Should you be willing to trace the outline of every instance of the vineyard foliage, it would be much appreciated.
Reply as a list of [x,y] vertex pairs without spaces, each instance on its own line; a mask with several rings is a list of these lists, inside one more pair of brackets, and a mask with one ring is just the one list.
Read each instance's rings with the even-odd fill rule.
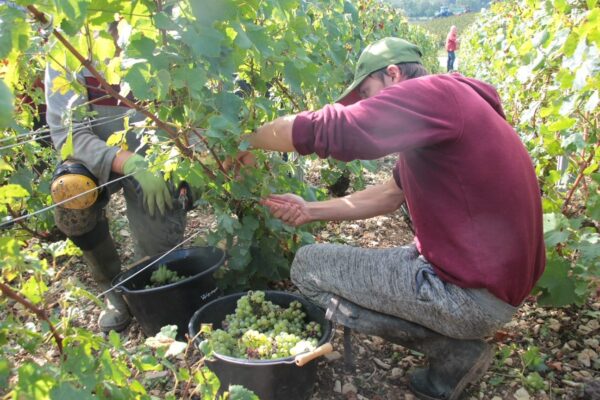
[[[259,288],[268,281],[288,277],[291,258],[296,248],[313,240],[309,228],[293,229],[270,217],[256,201],[269,193],[294,192],[312,200],[324,195],[324,190],[308,186],[294,175],[303,165],[277,154],[256,153],[259,168],[228,171],[223,166],[224,161],[246,147],[243,136],[279,115],[317,108],[332,101],[351,79],[355,61],[366,44],[386,36],[400,36],[422,46],[425,66],[437,72],[434,37],[417,27],[411,26],[397,10],[373,0],[234,0],[150,1],[92,0],[21,1],[0,4],[0,190],[1,307],[0,328],[0,393],[9,392],[13,398],[149,398],[158,381],[147,376],[165,373],[169,383],[159,389],[168,398],[185,398],[193,395],[213,399],[219,384],[215,377],[197,364],[181,366],[172,360],[190,347],[173,340],[174,332],[166,331],[161,339],[133,348],[125,346],[115,333],[105,339],[81,327],[80,318],[86,318],[85,305],[98,300],[77,282],[61,278],[78,251],[70,242],[59,240],[60,234],[53,226],[49,183],[58,153],[66,157],[73,151],[70,139],[58,152],[48,145],[49,132],[42,127],[35,138],[30,132],[39,126],[45,98],[39,84],[47,61],[62,74],[52,82],[53,90],[86,90],[74,77],[84,68],[97,72],[106,84],[121,84],[121,92],[112,96],[135,97],[134,107],[148,116],[146,122],[128,126],[151,147],[146,156],[152,167],[176,183],[185,180],[202,196],[197,205],[213,214],[218,224],[202,241],[227,248],[229,258],[221,283],[228,288]],[[364,164],[356,162],[345,165],[331,163],[333,167],[360,175]],[[229,398],[248,399],[253,397],[241,388],[233,388]],[[119,53],[107,26],[117,20]],[[119,146],[124,133],[116,131],[109,141]],[[48,351],[50,341],[56,347]]]
[[439,47],[444,47],[446,39],[446,37],[452,26],[456,26],[458,34],[459,40],[462,40],[462,36],[472,24],[480,18],[480,13],[471,12],[469,13],[441,18],[430,19],[422,21],[414,21],[413,23],[427,30],[435,36]]
[[596,0],[560,0],[548,1],[520,0],[496,3],[471,29],[469,39],[463,43],[461,51],[468,73],[494,84],[503,98],[507,116],[523,139],[533,159],[543,195],[544,227],[548,261],[547,268],[536,289],[541,304],[562,305],[584,302],[591,290],[597,290],[600,274],[600,236],[598,232],[600,216],[599,128],[600,120],[600,8]]

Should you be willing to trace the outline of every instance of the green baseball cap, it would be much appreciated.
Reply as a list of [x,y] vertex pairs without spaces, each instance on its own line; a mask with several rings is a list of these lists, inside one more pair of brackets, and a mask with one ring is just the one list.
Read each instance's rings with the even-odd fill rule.
[[421,63],[421,58],[422,54],[419,47],[403,39],[392,37],[386,37],[375,42],[367,46],[361,54],[356,65],[353,82],[351,84],[336,101],[345,105],[349,105],[361,99],[356,90],[365,78],[366,78],[372,73],[393,64],[406,63]]

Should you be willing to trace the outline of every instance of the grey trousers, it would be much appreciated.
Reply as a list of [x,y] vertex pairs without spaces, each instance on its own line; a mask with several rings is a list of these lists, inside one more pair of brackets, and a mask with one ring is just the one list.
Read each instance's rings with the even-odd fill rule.
[[385,249],[370,249],[328,244],[317,244],[302,247],[296,254],[291,271],[291,279],[304,295],[325,309],[332,296],[336,295],[363,307],[422,325],[443,335],[459,339],[476,339],[489,335],[510,320],[517,308],[498,299],[484,289],[464,289],[440,280],[427,260],[419,254],[414,245]]

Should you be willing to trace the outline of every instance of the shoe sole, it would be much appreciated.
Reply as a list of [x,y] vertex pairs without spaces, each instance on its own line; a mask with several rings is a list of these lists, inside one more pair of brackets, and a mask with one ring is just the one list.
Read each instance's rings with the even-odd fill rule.
[[99,326],[99,328],[103,333],[107,333],[113,330],[116,332],[120,332],[124,330],[128,327],[131,322],[131,318],[127,319],[129,320],[124,321],[121,323],[110,326]]
[[418,398],[422,400],[458,400],[463,391],[467,385],[480,379],[485,373],[489,367],[493,358],[494,351],[494,347],[487,345],[487,349],[483,351],[470,370],[460,380],[448,398],[444,398],[432,397],[422,393],[417,390],[409,383],[409,388],[416,396]]

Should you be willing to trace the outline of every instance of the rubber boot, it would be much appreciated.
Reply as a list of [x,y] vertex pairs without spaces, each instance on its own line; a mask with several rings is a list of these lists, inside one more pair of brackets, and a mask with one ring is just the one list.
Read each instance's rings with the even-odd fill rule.
[[407,348],[423,353],[428,358],[429,366],[415,371],[410,377],[409,386],[418,398],[429,400],[457,400],[467,384],[480,379],[488,368],[492,358],[492,351],[490,346],[482,340],[464,340],[447,337],[422,326],[402,319],[366,309],[339,297],[334,297],[330,302],[326,315],[328,319],[363,333],[378,336]]
[[[102,293],[111,287],[111,281],[121,271],[121,265],[117,251],[113,241],[110,235],[102,235],[98,243],[88,250],[83,250],[83,256],[91,272],[92,276],[97,283]],[[99,329],[104,332],[112,330],[121,331],[127,327],[131,320],[131,315],[126,304],[121,295],[113,291],[109,291],[105,296],[105,303],[106,307],[101,313],[98,320]],[[104,228],[98,226],[99,230]]]

